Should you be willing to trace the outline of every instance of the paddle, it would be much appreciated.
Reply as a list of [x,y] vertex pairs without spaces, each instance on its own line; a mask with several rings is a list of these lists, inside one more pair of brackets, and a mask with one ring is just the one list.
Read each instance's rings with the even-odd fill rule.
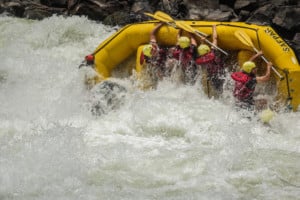
[[[250,37],[245,32],[241,30],[239,30],[235,31],[235,35],[241,42],[247,46],[252,48],[256,53],[260,51],[259,50],[255,48],[255,47]],[[283,78],[285,77],[281,76],[279,72],[272,66],[272,69],[280,79],[281,80],[285,79]],[[270,62],[263,56],[260,57],[267,63]]]
[[146,13],[145,14],[163,22],[165,22],[174,27],[177,28],[177,27],[182,29],[188,32],[193,33],[202,38],[209,44],[213,46],[227,56],[228,56],[228,53],[211,42],[206,38],[208,35],[195,29],[189,25],[185,23],[183,22],[185,21],[175,21],[172,17],[165,13],[161,11],[156,11],[154,14]]
[[193,28],[187,24],[186,24],[182,21],[178,21],[177,20],[176,25],[184,30],[189,31],[187,32],[193,33],[202,38],[204,38],[205,41],[209,44],[214,47],[227,56],[228,56],[228,53],[226,52],[222,49],[217,46],[204,37],[205,35],[197,30]]
[[161,19],[165,20],[169,20],[169,22],[172,22],[176,24],[176,26],[188,32],[192,33],[196,32],[202,36],[207,37],[208,35],[204,33],[194,29],[189,25],[185,23],[182,21],[175,21],[172,17],[165,13],[161,11],[156,11],[154,15],[158,18]]
[[154,15],[150,13],[145,12],[144,14],[158,20],[167,24],[175,28],[177,28],[176,24],[175,23],[172,18],[167,18],[157,15],[156,16],[156,12]]

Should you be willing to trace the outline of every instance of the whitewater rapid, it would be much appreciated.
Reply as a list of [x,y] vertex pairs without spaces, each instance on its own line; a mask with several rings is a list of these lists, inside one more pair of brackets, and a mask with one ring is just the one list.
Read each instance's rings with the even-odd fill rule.
[[135,89],[129,79],[119,80],[128,88],[124,104],[118,109],[97,117],[93,116],[87,108],[89,95],[84,86],[82,74],[78,68],[85,55],[92,53],[99,43],[116,31],[119,27],[110,27],[89,20],[83,17],[73,17],[67,18],[55,16],[41,21],[36,21],[0,16],[0,184],[0,199],[43,200],[63,199],[68,200],[83,199],[87,200],[110,199],[144,199],[210,199],[230,200],[237,199],[282,199],[297,200],[300,195],[300,113],[278,113],[268,127],[255,119],[241,118],[229,102],[207,98],[203,91],[197,85],[193,87],[173,84],[167,81],[160,83],[157,90],[143,91]]

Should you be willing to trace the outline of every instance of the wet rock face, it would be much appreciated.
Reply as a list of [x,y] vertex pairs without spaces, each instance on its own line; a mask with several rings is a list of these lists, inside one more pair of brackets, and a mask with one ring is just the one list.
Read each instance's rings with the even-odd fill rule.
[[11,15],[19,17],[24,17],[32,19],[40,19],[48,17],[54,14],[63,15],[84,15],[93,20],[104,21],[109,25],[124,25],[130,23],[142,21],[149,19],[142,13],[147,12],[153,12],[157,10],[162,10],[177,19],[212,20],[219,21],[246,21],[254,23],[266,24],[275,24],[280,27],[296,33],[299,29],[300,1],[296,0],[217,0],[213,1],[209,0],[201,0],[197,1],[191,0],[157,0],[153,1],[141,0],[85,0],[87,1],[74,0],[0,0],[0,13],[6,12]]
[[70,16],[75,15],[86,16],[93,20],[100,21],[108,25],[119,25],[121,26],[150,19],[142,13],[147,12],[153,12],[160,10],[165,12],[176,19],[191,19],[200,20],[223,21],[243,21],[251,23],[269,25],[275,28],[282,37],[288,40],[294,40],[295,36],[300,33],[300,0],[207,0],[155,0],[151,1],[145,0],[88,0],[84,1],[76,0],[0,0],[0,13],[6,13],[9,15],[39,20],[50,16],[54,14],[59,15]]

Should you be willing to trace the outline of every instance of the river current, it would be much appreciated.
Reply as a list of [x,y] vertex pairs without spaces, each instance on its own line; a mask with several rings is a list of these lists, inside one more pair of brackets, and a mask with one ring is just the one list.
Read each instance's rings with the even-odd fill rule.
[[130,86],[132,79],[119,80],[129,87],[124,104],[119,108],[98,117],[93,116],[87,108],[89,95],[84,86],[81,71],[77,68],[85,56],[93,51],[100,42],[111,35],[119,27],[110,27],[89,20],[83,17],[73,17],[67,18],[55,16],[41,21],[37,21],[1,16],[0,23],[0,200],[93,200],[106,199],[117,200],[121,199],[136,200],[184,200],[188,199],[201,200],[221,200],[256,199],[271,200],[278,199],[295,200],[300,198],[300,113],[277,113],[268,126],[255,119],[251,120],[241,117],[228,102],[208,98],[200,88],[173,84],[167,81],[160,83],[156,90],[142,91]]

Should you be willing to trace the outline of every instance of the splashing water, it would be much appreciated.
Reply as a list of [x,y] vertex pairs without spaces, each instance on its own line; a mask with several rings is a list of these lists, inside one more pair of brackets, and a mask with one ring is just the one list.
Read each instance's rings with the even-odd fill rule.
[[78,17],[65,18],[56,16],[40,21],[34,21],[3,16],[0,19],[0,93],[0,199],[18,199],[22,200],[43,199],[84,199],[88,200],[101,199],[259,199],[300,199],[300,113],[278,113],[268,127],[255,120],[242,119],[230,105],[219,100],[208,99],[200,87],[177,86],[167,81],[159,83],[157,90],[141,91],[130,87],[130,80],[124,80],[128,92],[121,107],[98,117],[93,116],[86,108],[88,94],[83,85],[78,66],[86,54],[92,52],[98,44],[114,32],[113,28]]

